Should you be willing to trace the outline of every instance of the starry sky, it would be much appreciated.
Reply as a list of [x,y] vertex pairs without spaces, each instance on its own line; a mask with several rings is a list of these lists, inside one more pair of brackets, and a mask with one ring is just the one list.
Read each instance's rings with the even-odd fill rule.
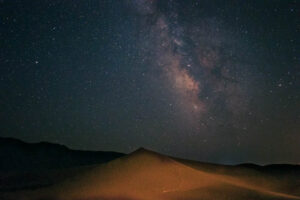
[[299,50],[300,2],[296,0],[254,0],[250,1],[238,0],[225,1],[215,0],[78,0],[71,1],[55,0],[32,1],[25,0],[0,0],[0,136],[13,137],[30,142],[46,141],[64,144],[72,148],[91,150],[110,150],[128,153],[142,146],[169,155],[210,162],[230,164],[245,162],[252,162],[260,164],[277,163],[300,163],[300,63]]

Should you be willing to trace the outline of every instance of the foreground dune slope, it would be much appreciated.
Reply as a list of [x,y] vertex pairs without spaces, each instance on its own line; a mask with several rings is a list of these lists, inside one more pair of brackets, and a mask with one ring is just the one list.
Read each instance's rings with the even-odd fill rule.
[[[249,187],[254,186],[258,188],[262,188],[269,191],[277,191],[275,192],[290,194],[296,196],[300,196],[300,166],[294,165],[277,165],[264,167],[256,165],[237,165],[239,166],[223,165],[213,164],[174,158],[177,161],[185,165],[201,171],[206,172],[213,174],[220,175],[226,175],[226,177],[235,178],[235,180],[239,180],[243,183],[249,185]],[[272,167],[276,167],[276,169],[272,171]]]
[[280,200],[295,199],[299,199],[293,196],[287,195],[280,193],[271,193],[264,191],[252,189],[245,187],[240,187],[236,185],[226,184],[217,184],[212,187],[203,187],[191,190],[171,193],[165,195],[165,199],[188,200],[211,200],[215,199],[228,200],[239,200],[243,199],[248,200]]
[[84,171],[79,175],[73,178],[50,187],[33,191],[25,191],[15,195],[19,195],[14,197],[19,199],[30,200],[38,199],[49,200],[53,199],[58,200],[90,200],[94,199],[103,200],[146,200],[150,199],[163,200],[173,200],[188,199],[190,200],[203,199],[300,199],[298,196],[270,190],[269,189],[254,185],[236,177],[208,172],[193,168],[166,156],[162,155],[142,149],[133,153],[105,164],[100,165],[88,170]]

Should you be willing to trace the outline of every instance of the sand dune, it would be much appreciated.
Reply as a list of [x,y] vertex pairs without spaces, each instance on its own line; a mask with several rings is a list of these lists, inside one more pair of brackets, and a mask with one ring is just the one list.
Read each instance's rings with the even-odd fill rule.
[[[39,189],[32,191],[23,191],[17,194],[7,194],[4,198],[15,198],[27,200],[41,199],[72,200],[118,200],[161,200],[181,200],[186,199],[190,200],[203,199],[211,200],[212,199],[300,199],[299,193],[285,190],[280,186],[281,182],[271,183],[275,179],[265,177],[263,173],[255,172],[254,170],[241,168],[238,172],[230,173],[230,170],[225,167],[216,165],[213,170],[209,170],[205,164],[197,163],[192,163],[182,160],[178,160],[143,149],[139,149],[131,154],[117,159],[105,164],[100,165],[84,170],[77,176],[50,187]],[[299,185],[294,186],[296,192],[300,188]],[[299,178],[297,182],[292,183],[299,184]]]

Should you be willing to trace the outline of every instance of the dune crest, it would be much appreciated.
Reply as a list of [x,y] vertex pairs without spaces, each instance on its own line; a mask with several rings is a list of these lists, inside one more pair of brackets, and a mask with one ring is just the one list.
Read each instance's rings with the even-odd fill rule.
[[111,199],[146,200],[155,199],[159,200],[178,199],[229,199],[256,199],[300,199],[299,197],[274,191],[259,187],[249,183],[244,180],[240,180],[236,177],[197,170],[179,161],[164,155],[141,148],[126,156],[122,157],[102,165],[97,165],[90,169],[84,171],[79,175],[68,180],[50,187],[30,192],[25,192],[19,195],[24,199],[54,199],[58,200],[97,199],[106,200]]

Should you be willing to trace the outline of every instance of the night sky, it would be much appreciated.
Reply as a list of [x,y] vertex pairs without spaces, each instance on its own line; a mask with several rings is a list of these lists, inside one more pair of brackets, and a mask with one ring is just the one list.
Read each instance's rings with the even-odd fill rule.
[[0,136],[13,137],[30,142],[47,141],[63,144],[75,149],[108,150],[128,153],[142,146],[164,154],[197,160],[221,163],[230,163],[252,162],[261,164],[276,163],[300,163],[300,41],[300,1],[284,0],[223,1],[199,0],[78,0],[71,1],[56,0],[0,0]]

